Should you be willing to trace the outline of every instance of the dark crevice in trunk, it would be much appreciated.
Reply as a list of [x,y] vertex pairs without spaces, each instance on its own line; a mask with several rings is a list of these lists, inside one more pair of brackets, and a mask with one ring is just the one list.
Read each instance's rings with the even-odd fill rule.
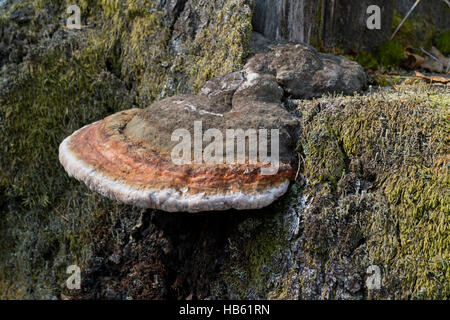
[[174,17],[172,21],[172,23],[170,27],[170,35],[168,38],[169,40],[172,39],[173,31],[174,33],[175,26],[185,7],[187,0],[178,0],[173,10]]
[[82,290],[77,298],[83,299],[92,298],[125,299],[129,296],[138,299],[185,299],[190,296],[194,299],[200,299],[209,296],[212,282],[220,279],[220,272],[225,262],[229,260],[227,251],[228,239],[235,231],[239,223],[258,214],[254,212],[242,212],[232,211],[191,214],[185,213],[167,213],[156,211],[149,211],[143,215],[141,225],[133,230],[131,234],[133,240],[128,244],[121,246],[114,245],[107,243],[97,249],[90,268],[84,273],[82,286]]

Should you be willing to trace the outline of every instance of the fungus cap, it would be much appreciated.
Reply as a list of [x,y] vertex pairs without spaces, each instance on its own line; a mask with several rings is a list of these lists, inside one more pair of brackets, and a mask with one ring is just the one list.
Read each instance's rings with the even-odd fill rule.
[[[204,132],[210,128],[217,128],[223,133],[229,128],[274,128],[274,124],[284,123],[296,127],[296,121],[277,104],[257,104],[260,107],[242,106],[241,110],[234,110],[229,106],[214,105],[208,97],[186,95],[173,97],[154,103],[149,109],[133,109],[117,113],[102,120],[86,126],[66,138],[61,144],[59,150],[59,158],[66,171],[72,176],[83,182],[91,189],[111,199],[140,207],[158,209],[170,212],[193,212],[234,209],[240,210],[261,208],[270,204],[286,192],[294,171],[289,158],[283,151],[290,149],[282,146],[278,171],[271,175],[263,175],[261,169],[271,164],[255,163],[193,163],[177,165],[173,161],[171,152],[177,143],[170,138],[175,129],[184,128],[193,134],[195,121],[201,121]],[[281,140],[289,134],[284,127],[279,127],[281,131]],[[253,110],[253,114],[248,114],[249,108]]]
[[[250,58],[242,70],[214,78],[207,82],[198,95],[179,95],[156,102],[146,109],[134,109],[120,112],[83,128],[64,140],[60,147],[59,157],[61,162],[69,174],[86,183],[88,187],[108,197],[128,204],[167,211],[187,211],[191,212],[234,209],[255,209],[267,206],[285,193],[297,167],[297,155],[295,151],[300,127],[297,118],[286,110],[283,103],[292,98],[308,98],[320,96],[325,93],[340,92],[351,94],[364,86],[366,81],[365,73],[359,65],[345,58],[319,53],[309,46],[302,44],[283,44],[269,47]],[[272,157],[272,137],[266,137],[265,155],[261,159],[261,136],[258,137],[258,160],[251,159],[250,150],[257,142],[251,142],[250,136],[244,137],[245,161],[234,160],[214,163],[198,161],[198,156],[192,163],[176,165],[171,156],[177,143],[172,140],[172,133],[181,128],[196,138],[195,123],[201,123],[200,148],[206,152],[203,133],[212,129],[224,139],[231,128],[246,133],[249,129],[270,132],[275,129],[279,134],[277,155]],[[263,170],[272,164],[266,164],[266,156],[279,159],[276,173],[264,175]],[[229,148],[225,143],[218,148],[228,152]],[[194,154],[198,146],[194,140]]]

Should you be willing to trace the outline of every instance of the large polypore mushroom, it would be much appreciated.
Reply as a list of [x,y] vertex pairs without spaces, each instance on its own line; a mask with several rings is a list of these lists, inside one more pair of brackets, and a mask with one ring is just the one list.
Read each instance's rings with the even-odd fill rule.
[[[251,58],[243,70],[215,78],[207,82],[199,95],[179,95],[156,102],[145,109],[134,109],[120,112],[80,129],[63,141],[59,150],[59,159],[68,173],[102,195],[132,205],[172,212],[181,211],[195,212],[216,210],[261,208],[268,205],[285,193],[297,169],[297,158],[295,150],[299,127],[298,120],[283,107],[282,100],[285,94],[300,98],[305,91],[299,87],[306,86],[310,92],[319,87],[331,92],[344,83],[355,83],[349,80],[360,77],[360,66],[349,62],[320,56],[312,49],[306,46],[289,44],[258,54]],[[319,85],[302,83],[301,76],[310,82],[325,74],[329,77],[327,84]],[[180,142],[179,137],[190,146],[179,151]],[[313,63],[313,72],[307,72],[308,64]],[[360,86],[358,80],[352,90]]]

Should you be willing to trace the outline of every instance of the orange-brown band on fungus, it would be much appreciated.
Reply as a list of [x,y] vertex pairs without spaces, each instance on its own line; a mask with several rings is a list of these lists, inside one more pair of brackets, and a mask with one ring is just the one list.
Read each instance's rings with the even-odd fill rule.
[[142,109],[132,109],[106,118],[84,128],[72,136],[70,140],[70,149],[75,156],[86,164],[105,176],[135,188],[160,190],[171,188],[178,190],[188,188],[188,194],[204,193],[211,194],[226,193],[240,191],[247,193],[259,192],[269,188],[277,187],[291,178],[293,174],[292,165],[281,163],[277,175],[262,175],[260,169],[269,165],[257,164],[213,164],[174,165],[169,155],[161,154],[143,141],[131,141],[121,132],[125,125]]

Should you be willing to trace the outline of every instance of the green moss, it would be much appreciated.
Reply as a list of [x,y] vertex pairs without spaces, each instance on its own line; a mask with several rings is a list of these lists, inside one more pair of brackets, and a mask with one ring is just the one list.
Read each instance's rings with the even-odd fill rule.
[[[81,127],[117,111],[137,106],[146,106],[154,100],[169,94],[195,91],[210,77],[240,68],[246,55],[251,27],[251,11],[243,1],[225,1],[226,5],[217,14],[215,2],[189,2],[195,10],[205,9],[211,20],[196,33],[184,33],[179,52],[175,53],[169,43],[176,27],[170,12],[159,11],[161,1],[151,0],[147,1],[131,0],[124,1],[82,0],[77,3],[82,10],[82,23],[95,22],[96,26],[78,31],[58,30],[54,40],[45,42],[45,50],[33,50],[33,59],[18,65],[7,65],[0,72],[0,136],[3,143],[0,147],[0,202],[2,216],[0,227],[0,298],[50,297],[61,290],[60,284],[66,279],[65,266],[75,263],[83,266],[90,257],[94,234],[101,232],[103,238],[109,237],[110,217],[123,215],[127,212],[134,212],[132,208],[118,205],[90,192],[81,184],[68,177],[58,162],[58,146],[65,137]],[[20,6],[32,5],[34,15],[41,14],[40,9],[50,7],[56,14],[40,16],[26,25],[18,26],[34,43],[45,37],[41,33],[45,26],[57,23],[59,18],[64,16],[69,1],[27,0],[20,2]],[[8,24],[10,11],[19,8],[17,2],[0,20],[0,24]]]
[[[96,31],[75,35],[68,34],[67,39],[51,47],[42,55],[35,58],[32,62],[7,67],[0,76],[6,76],[0,95],[0,134],[2,141],[8,141],[0,146],[0,173],[0,189],[5,200],[2,218],[1,243],[6,244],[1,249],[0,274],[7,275],[14,271],[15,277],[0,279],[1,285],[10,289],[1,292],[1,297],[28,297],[35,282],[40,283],[42,290],[35,290],[34,295],[42,297],[51,297],[53,290],[59,290],[56,282],[65,278],[65,267],[75,262],[82,263],[87,259],[92,242],[82,234],[90,234],[103,207],[110,206],[110,202],[97,199],[82,203],[86,193],[85,187],[71,180],[58,163],[58,146],[65,137],[84,125],[102,118],[113,112],[133,107],[133,94],[128,91],[121,81],[106,71],[105,50],[96,40],[99,36]],[[66,246],[66,237],[71,239]],[[59,265],[52,264],[59,259]]]
[[445,55],[449,55],[450,53],[450,31],[448,31],[442,33],[439,38],[436,45],[438,50],[443,54]]
[[[91,253],[94,237],[108,239],[114,218],[135,210],[114,203],[88,191],[83,185],[69,178],[58,163],[57,148],[63,138],[82,126],[117,111],[158,98],[162,92],[196,90],[210,77],[239,68],[246,54],[251,19],[242,2],[229,1],[217,17],[218,21],[186,41],[180,50],[184,53],[175,57],[167,48],[173,26],[168,25],[163,12],[155,10],[154,1],[83,1],[80,6],[93,8],[88,17],[105,16],[101,29],[66,34],[67,39],[51,46],[44,54],[25,64],[7,66],[1,71],[0,110],[0,136],[5,143],[0,146],[0,203],[2,215],[0,222],[0,298],[53,297],[66,277],[65,266],[75,263],[84,266]],[[304,193],[311,196],[310,214],[305,216],[301,258],[326,273],[337,258],[360,256],[354,251],[362,246],[368,257],[358,264],[364,272],[369,263],[385,267],[384,288],[378,297],[417,298],[444,298],[450,296],[449,280],[449,199],[445,191],[449,182],[448,168],[449,94],[434,88],[422,87],[393,92],[383,92],[363,97],[330,97],[317,101],[305,102],[302,144],[304,174],[309,182],[305,190],[295,184],[290,194],[277,204],[241,224],[237,235],[231,239],[229,250],[236,258],[222,279],[241,297],[257,296],[288,297],[287,286],[267,287],[272,275],[284,272],[289,278],[294,272],[280,269],[279,257],[288,246],[286,215],[289,206],[298,204],[298,195]],[[354,190],[357,180],[366,184],[364,192]],[[167,89],[167,83],[181,79],[175,88]],[[189,86],[180,88],[184,81]]]
[[377,60],[385,67],[392,68],[399,67],[404,60],[405,56],[404,51],[402,46],[399,42],[395,41],[389,41],[377,49]]
[[215,17],[207,25],[200,28],[195,34],[186,33],[182,42],[177,45],[176,53],[171,48],[171,38],[177,26],[170,15],[159,10],[159,1],[147,1],[143,3],[136,0],[127,1],[101,1],[100,6],[104,14],[108,19],[105,25],[105,45],[111,48],[115,45],[121,49],[116,61],[119,66],[121,77],[138,92],[140,104],[146,105],[155,99],[181,92],[197,92],[206,81],[215,76],[237,70],[241,67],[248,52],[251,29],[251,10],[244,0],[226,1],[224,6],[218,12],[215,3],[189,4],[193,7],[200,7],[211,17]]
[[[245,59],[249,53],[249,43],[252,30],[251,18],[251,12],[243,0],[227,2],[225,6],[221,10],[217,12],[217,20],[215,26],[205,29],[201,33],[196,34],[189,49],[189,55],[185,62],[186,66],[190,66],[186,70],[191,80],[191,85],[194,92],[198,92],[206,81],[213,77],[237,70],[243,65]],[[215,15],[216,8],[210,7],[211,15]],[[241,14],[237,15],[233,13],[237,11]],[[240,7],[244,10],[237,10],[235,9]]]
[[[374,48],[374,54],[362,51],[350,58],[358,62],[365,68],[376,70],[381,67],[388,68],[400,68],[405,58],[405,55],[402,46],[412,46],[416,48],[422,48],[431,49],[434,42],[441,52],[449,52],[449,32],[441,32],[434,24],[431,13],[426,15],[417,14],[413,13],[403,24],[393,40],[389,41],[377,48]],[[394,11],[392,33],[404,18],[396,11]],[[440,32],[440,36],[437,40],[436,38]]]
[[[58,163],[57,156],[57,149],[62,138],[81,126],[98,119],[109,112],[131,107],[132,101],[126,97],[127,92],[113,76],[108,76],[102,72],[105,63],[102,59],[103,51],[97,48],[89,47],[76,52],[67,61],[60,48],[50,51],[38,65],[29,66],[30,70],[21,70],[21,79],[9,79],[9,81],[17,81],[18,88],[1,99],[1,111],[4,117],[1,129],[9,143],[2,146],[2,169],[8,172],[1,182],[6,188],[8,195],[22,198],[22,203],[29,208],[37,206],[45,207],[57,196],[51,188],[57,184],[54,180],[54,164]],[[103,94],[109,94],[108,100],[96,99]],[[119,90],[115,97],[114,88]]]
[[[323,30],[324,28],[324,7],[322,3],[323,2],[318,2],[317,7],[315,14],[316,15],[315,20],[316,29],[319,30]],[[311,36],[310,43],[310,44],[321,52],[324,47],[321,37],[320,32],[313,32]]]
[[375,81],[380,87],[384,87],[388,85],[388,79],[386,75],[380,74],[376,74],[375,77]]
[[359,63],[359,64],[365,68],[374,70],[378,69],[378,62],[374,56],[371,53],[363,51],[361,52],[360,52],[353,58],[352,59]]
[[227,289],[235,298],[244,299],[259,297],[269,297],[272,299],[280,299],[287,296],[285,290],[287,286],[273,286],[273,281],[272,279],[274,274],[283,274],[282,266],[284,265],[279,262],[289,245],[288,231],[292,222],[286,219],[286,213],[289,206],[297,205],[298,199],[298,195],[301,189],[299,184],[295,183],[292,187],[289,193],[279,202],[263,210],[253,218],[247,219],[238,226],[238,231],[235,236],[230,238],[228,250],[231,258],[227,266],[222,269],[226,271],[220,277],[226,284]]
[[[369,293],[372,298],[423,298],[432,299],[445,298],[450,295],[448,262],[450,258],[449,217],[449,194],[442,191],[448,189],[449,180],[448,163],[450,122],[448,106],[450,102],[450,95],[443,89],[415,85],[401,88],[396,91],[384,91],[360,97],[324,98],[301,107],[305,118],[303,138],[309,143],[324,132],[332,132],[336,141],[342,141],[341,149],[348,158],[348,169],[339,180],[336,189],[330,188],[331,178],[315,185],[310,183],[305,192],[315,199],[310,208],[314,214],[305,223],[308,241],[304,245],[305,256],[311,265],[316,265],[323,271],[345,252],[352,252],[360,245],[359,254],[353,258],[363,274],[368,266],[374,264],[383,267],[383,287],[381,291]],[[328,154],[319,150],[329,147],[331,138],[323,141],[314,153],[305,152],[305,163],[335,162],[336,154],[340,152],[338,147]],[[305,170],[306,179],[317,182],[317,171]],[[317,105],[323,110],[316,116]],[[364,239],[364,244],[352,243]],[[340,219],[336,216],[340,211],[343,215]],[[341,162],[332,165],[341,168]]]
[[313,185],[320,182],[330,182],[333,187],[335,187],[337,182],[345,171],[346,167],[346,157],[341,148],[338,140],[324,123],[323,124],[319,118],[316,130],[311,130],[308,135],[304,137],[303,150],[305,157],[304,170],[305,174],[309,176]]
[[[433,21],[430,22],[431,16],[424,16],[420,14],[413,14],[406,20],[396,35],[394,39],[400,42],[405,45],[411,45],[420,48],[420,47],[431,48],[433,37],[436,31]],[[404,17],[400,15],[397,11],[394,11],[392,31],[394,31],[401,22]]]

